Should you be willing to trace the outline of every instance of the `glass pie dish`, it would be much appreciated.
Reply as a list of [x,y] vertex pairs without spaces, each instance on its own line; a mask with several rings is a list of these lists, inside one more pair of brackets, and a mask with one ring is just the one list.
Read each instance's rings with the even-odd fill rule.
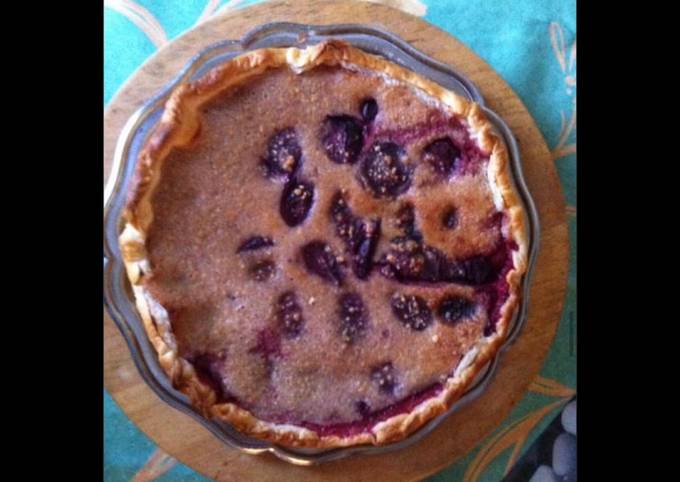
[[193,57],[180,74],[132,116],[123,129],[115,150],[113,166],[105,192],[104,242],[105,256],[105,303],[111,316],[121,331],[131,351],[133,359],[146,383],[167,403],[196,419],[227,445],[251,454],[269,452],[286,461],[301,465],[308,465],[341,458],[358,453],[379,453],[402,448],[418,440],[434,429],[448,415],[481,394],[490,381],[498,361],[498,356],[492,359],[479,374],[464,396],[442,414],[402,441],[384,446],[359,446],[326,450],[322,449],[291,449],[245,436],[226,423],[205,418],[193,408],[187,397],[172,387],[165,373],[159,365],[156,352],[148,340],[141,320],[136,310],[133,296],[127,280],[117,240],[121,229],[121,215],[126,193],[140,150],[159,119],[165,102],[172,90],[182,82],[199,78],[215,66],[242,53],[265,47],[283,47],[312,45],[328,39],[340,39],[368,52],[380,55],[434,81],[483,107],[484,112],[504,141],[510,156],[513,180],[520,195],[528,218],[529,244],[529,261],[522,288],[522,299],[506,338],[504,348],[514,340],[525,322],[529,282],[538,246],[538,217],[522,176],[520,160],[516,142],[507,126],[496,114],[484,107],[484,101],[476,87],[464,77],[446,66],[427,57],[390,33],[371,27],[356,25],[317,26],[278,23],[264,25],[252,31],[239,40],[227,40],[209,47]]

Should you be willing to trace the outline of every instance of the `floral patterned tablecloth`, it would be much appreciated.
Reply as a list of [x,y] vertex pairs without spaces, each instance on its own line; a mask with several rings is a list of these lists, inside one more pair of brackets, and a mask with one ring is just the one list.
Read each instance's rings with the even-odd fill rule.
[[[464,458],[431,478],[430,481],[499,481],[508,473],[524,453],[535,464],[546,464],[552,467],[529,468],[518,480],[527,480],[533,474],[532,481],[575,480],[570,477],[557,478],[554,472],[563,473],[568,469],[559,466],[558,450],[575,444],[575,427],[569,428],[573,417],[565,420],[567,414],[575,413],[575,401],[560,415],[561,410],[575,396],[576,378],[576,205],[576,0],[529,0],[521,2],[510,0],[368,0],[387,4],[421,17],[458,38],[492,66],[510,85],[523,101],[539,127],[551,151],[566,197],[570,239],[570,266],[566,302],[556,338],[540,374],[531,384],[527,393],[501,425]],[[260,0],[105,0],[104,19],[104,104],[108,103],[127,78],[151,55],[170,40],[215,14],[255,3]],[[104,480],[109,482],[128,481],[203,481],[207,479],[163,452],[129,420],[105,390],[104,397]],[[548,455],[536,460],[530,446],[546,430],[540,441],[555,433],[551,440],[552,464]],[[563,424],[556,429],[551,422],[560,416]]]

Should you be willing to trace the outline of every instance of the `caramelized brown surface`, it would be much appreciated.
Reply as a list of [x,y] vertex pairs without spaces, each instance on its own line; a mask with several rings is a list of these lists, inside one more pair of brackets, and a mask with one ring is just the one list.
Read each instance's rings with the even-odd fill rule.
[[[347,263],[341,287],[306,271],[299,249],[311,240],[323,240],[346,261],[345,244],[338,236],[330,214],[331,199],[341,188],[353,213],[363,218],[381,218],[382,233],[375,259],[381,258],[391,239],[402,234],[395,226],[396,213],[407,201],[415,205],[416,225],[427,243],[455,259],[491,252],[501,236],[491,220],[495,212],[483,162],[472,165],[462,174],[443,182],[421,158],[423,147],[446,134],[462,143],[469,142],[465,128],[452,126],[441,112],[425,103],[404,87],[386,84],[382,79],[337,69],[318,69],[298,76],[285,70],[274,71],[205,107],[200,135],[192,147],[173,152],[164,163],[161,181],[153,200],[154,218],[147,243],[154,276],[146,282],[151,293],[168,309],[181,355],[189,359],[208,353],[221,377],[222,389],[261,419],[292,422],[339,423],[362,419],[357,403],[362,400],[374,412],[447,377],[455,369],[461,357],[480,336],[489,315],[479,304],[473,315],[454,325],[444,324],[435,312],[443,296],[457,294],[476,302],[475,288],[456,284],[404,285],[383,277],[375,267],[365,282],[356,278]],[[361,103],[367,97],[375,98],[380,109],[369,131],[365,149],[376,139],[388,138],[405,148],[415,173],[409,190],[395,199],[374,197],[358,180],[359,165],[331,163],[321,145],[318,132],[326,115],[347,114],[358,117]],[[302,151],[300,175],[314,185],[314,203],[306,220],[292,229],[283,220],[278,209],[284,182],[265,178],[259,163],[274,132],[287,127],[295,128]],[[420,332],[402,324],[393,313],[389,301],[394,292],[423,296],[432,311],[433,322]],[[353,344],[346,343],[340,333],[339,296],[352,292],[360,294],[369,316],[364,334]],[[278,296],[292,289],[302,308],[303,327],[297,337],[283,336],[275,313]],[[371,374],[374,368],[391,361],[395,380],[393,393],[384,392]],[[254,235],[271,237],[274,247],[236,254],[241,242]],[[259,282],[253,274],[253,266],[270,259],[276,267],[271,277]],[[455,229],[444,229],[441,214],[453,205],[458,210]]]

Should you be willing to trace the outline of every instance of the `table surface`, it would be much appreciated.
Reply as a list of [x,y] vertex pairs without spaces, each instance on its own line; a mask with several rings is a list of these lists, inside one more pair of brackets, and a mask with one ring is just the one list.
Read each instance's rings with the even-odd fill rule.
[[[519,4],[503,1],[495,2],[493,6],[477,1],[381,1],[421,17],[461,40],[486,61],[506,80],[528,108],[550,148],[566,199],[570,238],[570,264],[567,296],[557,336],[539,376],[534,379],[525,395],[499,427],[465,457],[436,475],[430,480],[499,480],[509,467],[540,433],[565,401],[574,393],[575,381],[575,188],[576,157],[575,152],[575,2],[530,1]],[[105,105],[135,69],[159,48],[186,30],[216,14],[257,2],[179,1],[105,1]],[[207,480],[161,450],[134,426],[105,390],[105,480]]]

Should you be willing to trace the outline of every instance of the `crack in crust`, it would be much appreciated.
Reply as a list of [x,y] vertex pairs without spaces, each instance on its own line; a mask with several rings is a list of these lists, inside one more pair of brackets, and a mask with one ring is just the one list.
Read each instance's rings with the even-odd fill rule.
[[[377,56],[369,54],[338,41],[328,41],[305,49],[289,48],[262,49],[239,56],[212,70],[198,80],[178,87],[167,102],[160,122],[141,152],[123,216],[125,227],[119,239],[128,276],[133,288],[136,304],[149,338],[158,353],[160,363],[176,388],[187,395],[195,407],[205,416],[225,420],[245,434],[286,446],[324,448],[366,444],[380,445],[401,440],[430,420],[448,409],[465,391],[480,370],[496,353],[506,336],[509,322],[518,306],[521,279],[526,269],[528,244],[525,213],[511,178],[507,150],[479,106],[410,71]],[[497,209],[504,211],[508,217],[503,234],[506,239],[514,241],[519,249],[513,251],[514,268],[505,275],[510,294],[500,311],[495,333],[480,340],[465,358],[469,365],[459,365],[453,376],[448,378],[439,394],[422,402],[412,412],[397,415],[375,424],[370,431],[346,437],[319,435],[314,431],[298,426],[264,422],[233,403],[218,403],[216,394],[212,388],[200,381],[191,363],[179,356],[167,311],[143,288],[142,279],[151,272],[145,247],[146,233],[153,220],[150,198],[159,181],[163,161],[173,148],[188,146],[197,137],[200,128],[199,107],[220,93],[270,69],[285,67],[299,73],[322,65],[339,66],[350,70],[377,73],[389,80],[402,83],[430,100],[434,99],[441,108],[467,120],[469,128],[482,150],[490,156],[487,173]]]

